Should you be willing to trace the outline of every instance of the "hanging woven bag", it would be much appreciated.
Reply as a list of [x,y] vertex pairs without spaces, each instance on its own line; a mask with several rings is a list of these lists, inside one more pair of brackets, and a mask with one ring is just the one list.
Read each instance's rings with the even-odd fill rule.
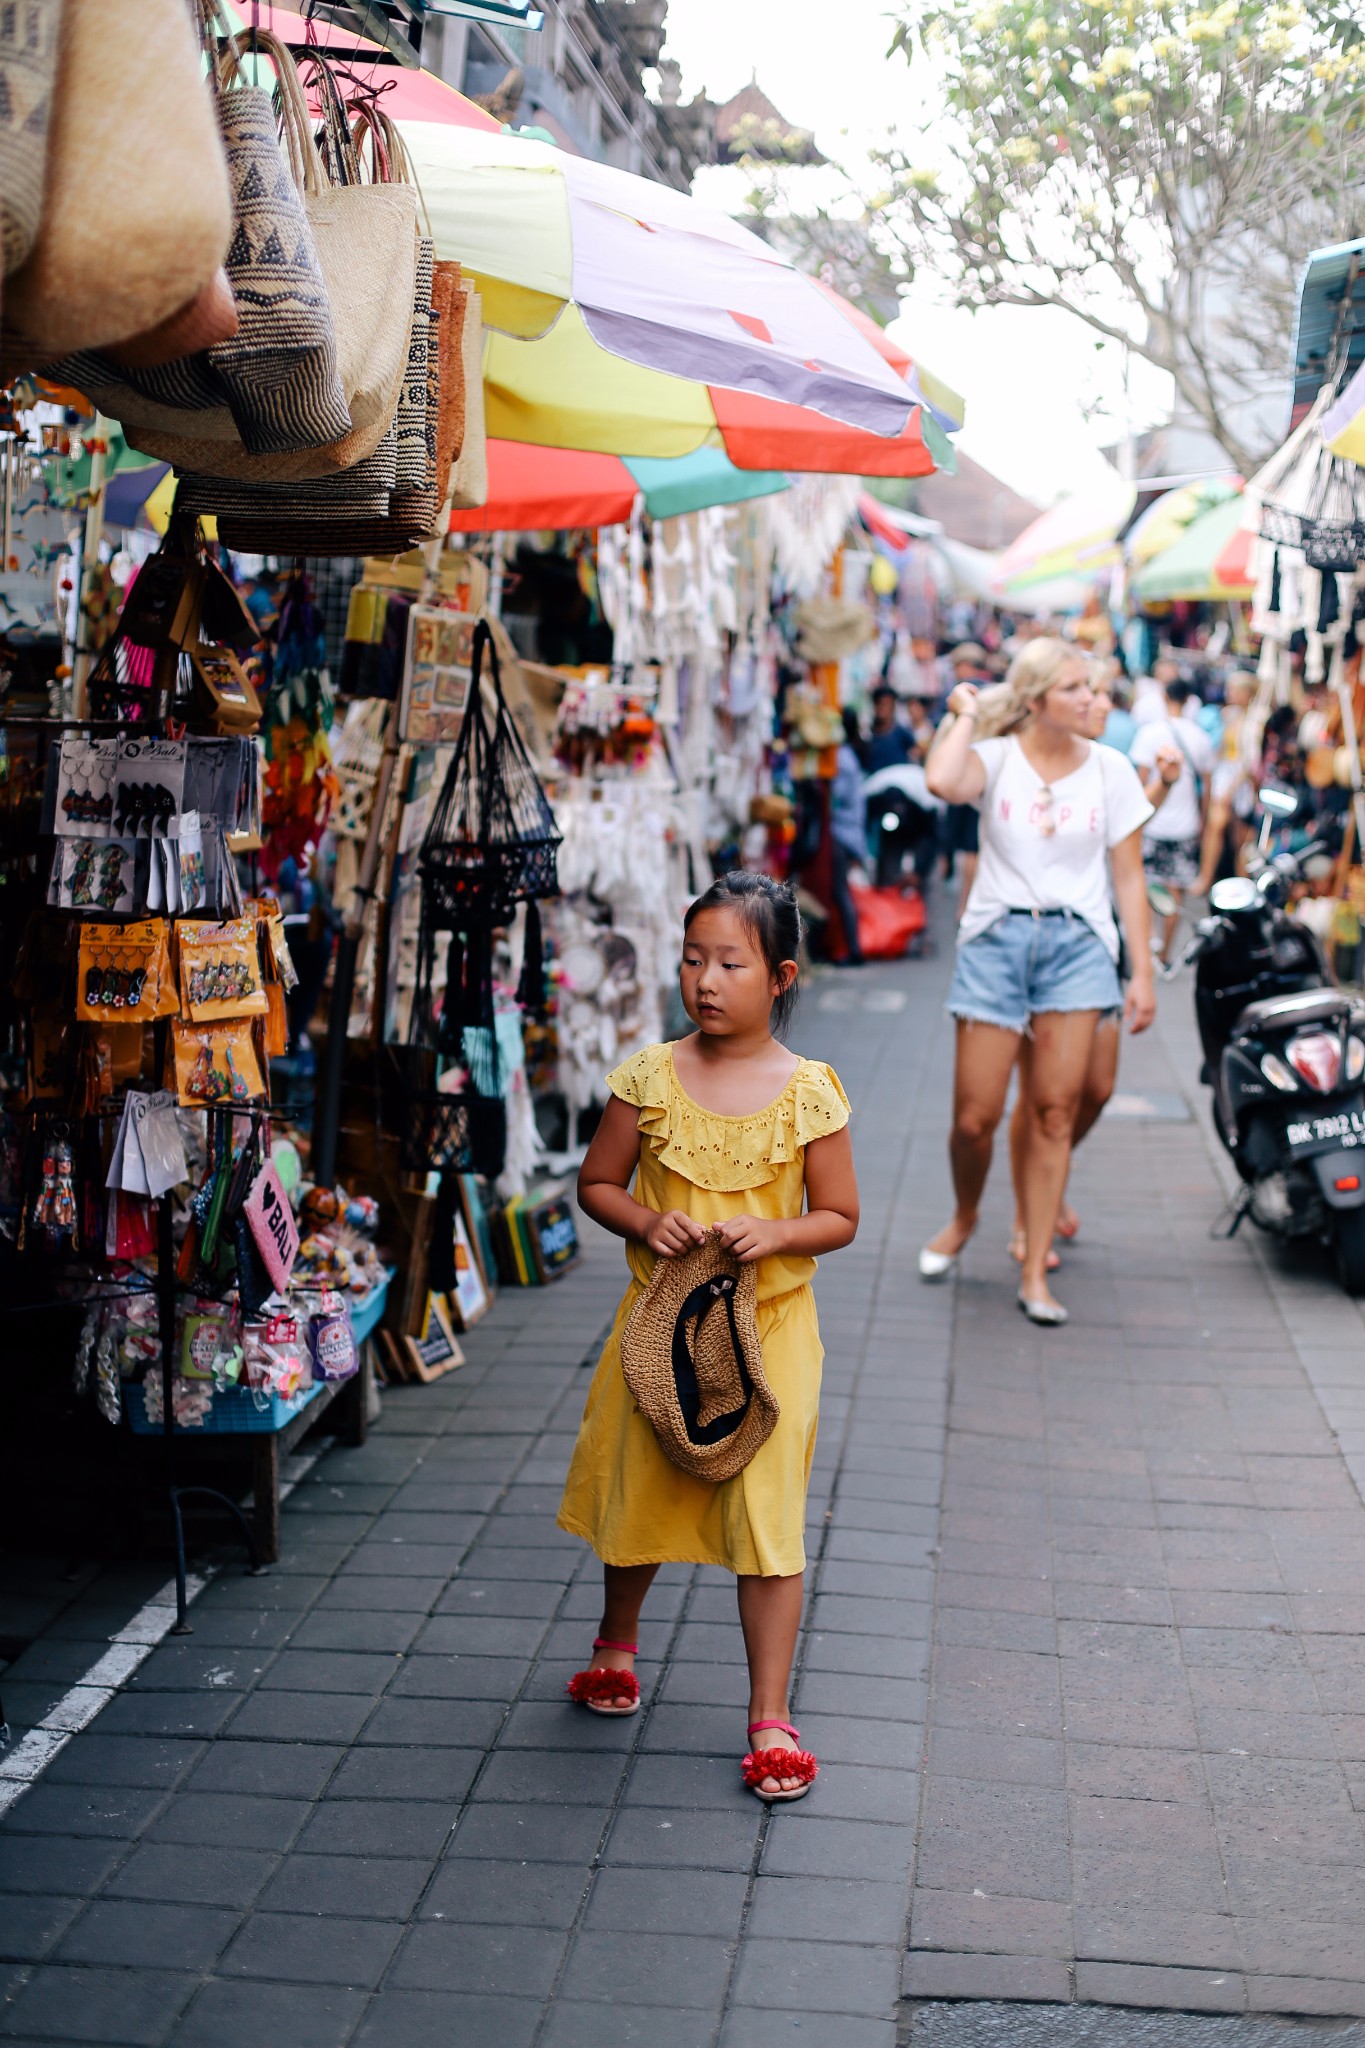
[[[223,148],[186,0],[60,0],[60,38],[48,133],[41,216],[28,258],[6,282],[4,316],[14,350],[38,361],[127,339],[156,325],[193,300],[223,264],[233,230],[232,207]],[[8,6],[32,12],[32,0],[8,0]],[[59,0],[44,0],[43,11],[51,15]],[[19,190],[28,192],[32,173],[26,173]],[[39,136],[32,155],[43,158]]]
[[40,221],[53,85],[56,70],[60,11],[51,0],[17,0],[0,10],[0,273],[10,273],[24,261],[33,245]]

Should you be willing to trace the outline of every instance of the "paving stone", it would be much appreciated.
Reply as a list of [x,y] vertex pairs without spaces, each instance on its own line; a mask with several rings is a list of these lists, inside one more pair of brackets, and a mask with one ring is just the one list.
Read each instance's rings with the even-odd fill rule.
[[1071,2000],[1070,1970],[1064,1961],[1048,1958],[939,1953],[916,1951],[906,1957],[903,1975],[904,1995],[910,1998],[1001,2000],[1066,2004]]
[[454,1809],[464,1797],[484,1759],[482,1750],[365,1747],[358,1747],[349,1754],[327,1789],[329,1799],[439,1800]]
[[514,1984],[519,1994],[544,1999],[551,1989],[564,1950],[565,1934],[561,1929],[536,1926],[453,1925],[432,1920],[419,1923],[410,1932],[388,1978],[394,1989],[450,1991],[497,1996]]
[[496,2044],[496,2048],[529,2048],[544,2010],[541,2001],[503,1996],[491,1997],[387,1988],[371,2004],[354,2039],[354,2048],[432,2048],[432,2043]]
[[587,1803],[598,1809],[609,1804],[622,1778],[625,1760],[620,1756],[517,1749],[494,1752],[473,1791],[476,1801],[522,1801],[536,1799]]
[[434,1860],[446,1842],[456,1819],[452,1803],[438,1801],[346,1799],[326,1799],[316,1806],[296,1845],[303,1852],[313,1854],[428,1856]]
[[596,1854],[604,1829],[604,1815],[597,1806],[559,1806],[535,1802],[523,1804],[501,1802],[467,1807],[460,1816],[449,1852],[451,1860],[462,1858],[503,1860],[511,1859],[587,1865]]
[[206,1752],[204,1745],[196,1742],[104,1734],[96,1726],[81,1732],[54,1757],[43,1772],[44,1785],[141,1786],[168,1789],[179,1781]]
[[54,1960],[64,1963],[104,1964],[208,1972],[221,1954],[240,1922],[235,1910],[189,1905],[103,1899],[94,1902],[61,1941]]
[[283,1690],[301,1694],[355,1694],[377,1696],[393,1679],[398,1660],[392,1652],[386,1654],[289,1648],[281,1652],[261,1681],[263,1690]]
[[410,1918],[433,1872],[433,1859],[313,1855],[295,1852],[282,1861],[257,1901],[263,1912],[353,1916],[403,1920]]
[[82,1906],[82,1900],[35,1893],[30,1895],[6,1895],[0,1905],[0,1960],[28,1962],[39,1960],[50,1951]]
[[706,1938],[687,1934],[639,1934],[623,1940],[620,1935],[583,1931],[573,1943],[561,1982],[564,1997],[634,2004],[649,2001],[673,2009],[718,2010],[731,1964],[726,1944],[721,1937]]
[[370,1988],[377,1984],[401,1935],[401,1927],[378,1920],[258,1911],[249,1918],[222,1958],[219,1968],[222,1975]]
[[235,1793],[187,1790],[172,1802],[149,1833],[149,1841],[192,1843],[216,1852],[220,1848],[285,1850],[309,1815],[310,1808],[306,1801]]
[[330,1985],[307,1986],[213,1979],[199,1991],[171,2038],[169,2048],[242,2048],[245,2043],[288,2044],[288,2048],[344,2048],[365,2007],[366,1993]]
[[91,1896],[125,1853],[122,1845],[102,1839],[29,1836],[20,1832],[27,1794],[10,1810],[7,1827],[0,1831],[0,1892],[67,1894],[74,1896]]
[[27,1792],[14,1814],[15,1824],[26,1831],[68,1838],[94,1836],[126,1841],[136,1837],[150,1824],[166,1796],[163,1788],[147,1789],[142,1787],[52,1784],[40,1783]]
[[748,1872],[752,1865],[759,1829],[757,1802],[750,1801],[747,1808],[737,1811],[702,1811],[691,1813],[677,1809],[622,1808],[610,1832],[604,1857],[607,1864],[652,1867],[687,1867],[711,1870]]
[[194,1793],[248,1794],[299,1800],[315,1798],[329,1779],[344,1752],[340,1748],[304,1742],[294,1743],[225,1739],[210,1747],[188,1781],[187,1790]]
[[762,1868],[766,1874],[862,1877],[886,1881],[904,1880],[914,1856],[914,1828],[854,1821],[783,1813],[778,1809],[764,1846]]
[[153,1969],[110,1969],[38,1964],[8,2006],[4,2023],[5,2034],[29,2032],[65,2043],[114,2041],[129,2044],[129,2048],[157,2048],[194,1990],[197,1981],[189,1974]]
[[[582,1907],[588,1884],[586,1871],[576,1863],[489,1860],[451,1857],[438,1870],[422,1908],[422,1917],[450,1922],[456,1926],[485,1923],[500,1926],[521,1925],[569,1929]],[[630,1886],[639,1884],[639,1873],[630,1873]],[[598,1886],[613,1872],[599,1873]]]
[[896,2008],[900,1970],[900,1948],[806,1943],[800,1940],[756,1938],[746,1938],[736,1967],[733,1996],[737,2003],[833,2014],[853,2013],[876,2018],[892,2018]]
[[374,1708],[372,1696],[350,1695],[331,1696],[314,1692],[259,1691],[250,1696],[232,1722],[232,1733],[235,1739],[275,1740],[292,1742],[311,1741],[333,1745],[354,1742]]
[[550,2008],[546,2024],[539,2038],[539,2048],[635,2048],[635,2044],[648,2044],[648,2048],[711,2048],[715,2024],[713,2014],[635,2005],[628,2009],[596,2002],[590,2003],[557,1998]]
[[1077,1998],[1101,2003],[1129,2007],[1155,2007],[1182,2011],[1233,2012],[1244,2009],[1247,1988],[1239,1971],[1215,1972],[1166,1968],[1145,1968],[1138,1965],[1077,1961],[1075,1973]]
[[[731,2006],[720,2035],[719,2048],[806,2048],[812,2038],[829,2040],[833,2031],[825,2021],[813,2021],[793,2010]],[[897,2030],[894,2022],[841,2014],[838,2021],[838,2048],[896,2048]]]
[[261,1851],[222,1850],[206,1856],[202,1848],[173,1844],[145,1843],[136,1848],[110,1880],[106,1888],[112,1897],[247,1908],[273,1869],[277,1859]]
[[469,1748],[484,1749],[492,1744],[506,1712],[503,1703],[384,1698],[366,1722],[360,1737],[361,1745]]
[[599,1932],[738,1936],[748,1888],[746,1875],[736,1872],[612,1867],[598,1871],[583,1923],[584,1927]]

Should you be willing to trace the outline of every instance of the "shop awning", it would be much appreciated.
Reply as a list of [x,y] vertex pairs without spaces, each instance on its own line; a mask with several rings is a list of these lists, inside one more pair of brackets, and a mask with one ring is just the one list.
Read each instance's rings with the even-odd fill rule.
[[488,445],[489,494],[485,506],[452,514],[452,532],[530,531],[595,528],[629,521],[636,499],[642,496],[646,513],[659,519],[785,491],[790,486],[786,474],[757,475],[738,471],[721,452],[709,449],[674,459],[658,460],[550,449],[494,439]]
[[1117,538],[1130,516],[1137,495],[1133,484],[1115,475],[1065,499],[1039,516],[1000,554],[998,571],[1000,596],[1008,603],[1012,593],[1065,580],[1088,577],[1117,564],[1122,557]]
[[1250,598],[1252,588],[1248,582],[1229,584],[1219,574],[1220,561],[1241,530],[1243,509],[1240,493],[1207,510],[1194,520],[1171,546],[1141,567],[1132,578],[1132,596],[1143,602],[1184,600],[1213,601]]

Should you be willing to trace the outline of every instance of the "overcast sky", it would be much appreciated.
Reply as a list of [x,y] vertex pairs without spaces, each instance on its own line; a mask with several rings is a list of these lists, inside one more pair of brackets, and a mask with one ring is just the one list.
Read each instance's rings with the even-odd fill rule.
[[[1103,465],[1098,448],[1120,437],[1124,415],[1123,352],[1111,343],[1097,352],[1091,331],[1070,316],[1043,310],[1001,309],[975,316],[954,309],[926,277],[912,288],[896,336],[966,397],[969,415],[959,444],[1016,488],[1042,504],[1084,486]],[[701,90],[720,103],[756,77],[789,123],[812,130],[825,155],[851,163],[915,105],[905,59],[885,59],[894,21],[881,0],[760,0],[669,0],[667,50],[682,66],[684,100]],[[1157,416],[1165,397],[1165,380],[1139,362],[1130,368],[1131,412],[1138,427]],[[697,195],[735,210],[742,203],[743,181],[738,173],[715,171],[700,174]],[[1088,420],[1082,407],[1099,402],[1104,415]]]

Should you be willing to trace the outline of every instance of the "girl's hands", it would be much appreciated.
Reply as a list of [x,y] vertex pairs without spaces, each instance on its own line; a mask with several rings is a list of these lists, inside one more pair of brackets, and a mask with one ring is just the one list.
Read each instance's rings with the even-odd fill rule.
[[703,1227],[681,1210],[675,1209],[655,1216],[643,1233],[643,1241],[658,1257],[678,1256],[705,1242],[707,1232]]
[[959,718],[975,717],[979,692],[978,686],[968,682],[961,682],[956,685],[947,699],[946,709]]
[[1149,974],[1142,977],[1134,976],[1129,984],[1125,1000],[1124,1015],[1129,1033],[1135,1035],[1147,1030],[1155,1020],[1157,1003],[1153,977]]
[[741,1262],[752,1262],[784,1251],[787,1226],[784,1220],[770,1220],[742,1214],[713,1225],[716,1235]]

